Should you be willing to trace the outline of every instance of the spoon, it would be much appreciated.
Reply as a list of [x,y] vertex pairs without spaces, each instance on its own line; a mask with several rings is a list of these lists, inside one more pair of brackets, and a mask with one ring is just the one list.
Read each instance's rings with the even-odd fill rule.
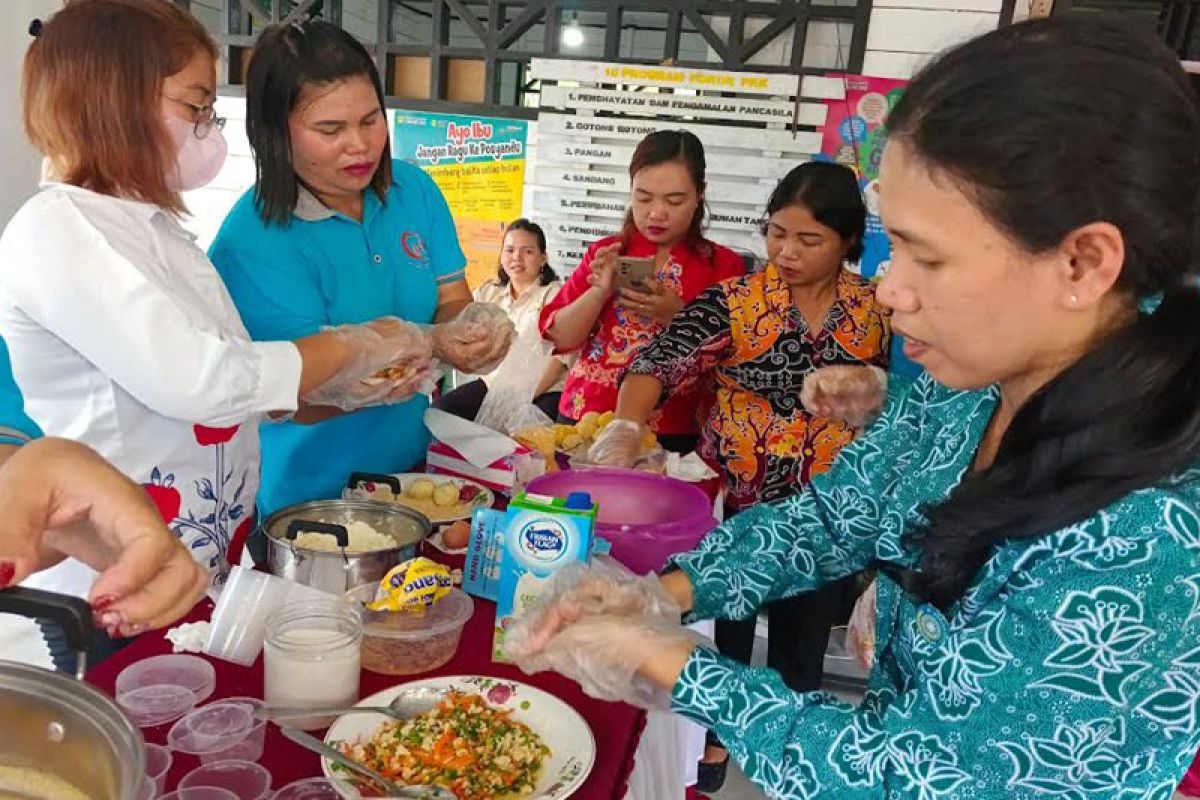
[[405,800],[457,800],[455,795],[439,787],[426,785],[420,786],[400,786],[373,770],[349,758],[339,751],[307,733],[293,728],[280,728],[281,732],[293,742],[351,770],[365,777],[384,791],[386,798],[401,798]]
[[430,687],[414,687],[400,693],[386,706],[355,706],[331,709],[304,707],[263,707],[254,710],[254,717],[259,720],[278,721],[302,717],[329,716],[357,713],[376,713],[385,715],[401,722],[410,720],[432,710],[442,701],[446,693],[445,689]]

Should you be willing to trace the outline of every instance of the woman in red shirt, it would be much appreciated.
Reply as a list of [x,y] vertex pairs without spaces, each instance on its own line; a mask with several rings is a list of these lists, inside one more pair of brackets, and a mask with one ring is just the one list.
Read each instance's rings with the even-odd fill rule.
[[[565,285],[540,314],[541,334],[555,345],[556,353],[580,352],[567,377],[559,410],[561,422],[575,422],[588,412],[614,411],[620,380],[637,356],[665,329],[677,312],[709,286],[745,273],[745,263],[739,255],[704,238],[705,155],[701,142],[693,133],[671,130],[652,133],[640,142],[630,162],[631,202],[621,233],[594,243]],[[698,426],[711,401],[711,385],[700,385],[691,391],[674,394],[647,422],[665,448],[679,452],[691,452],[698,440]],[[654,277],[637,289],[619,289],[616,284],[617,256],[654,257]]]

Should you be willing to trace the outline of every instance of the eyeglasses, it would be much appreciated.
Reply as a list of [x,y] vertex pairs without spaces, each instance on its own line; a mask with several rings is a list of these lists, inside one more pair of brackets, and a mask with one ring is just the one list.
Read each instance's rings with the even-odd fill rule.
[[199,139],[205,138],[214,128],[223,129],[227,119],[216,115],[214,105],[200,105],[180,98],[164,95],[167,99],[184,105],[192,109],[196,114],[194,124],[194,135]]

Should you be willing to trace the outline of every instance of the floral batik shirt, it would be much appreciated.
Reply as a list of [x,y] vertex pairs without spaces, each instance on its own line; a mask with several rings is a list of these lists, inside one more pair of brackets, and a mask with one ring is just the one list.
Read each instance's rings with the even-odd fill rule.
[[[559,414],[576,421],[589,412],[603,413],[615,409],[621,379],[633,361],[665,329],[657,322],[625,309],[614,296],[608,300],[566,378]],[[656,271],[656,280],[689,303],[705,289],[723,280],[744,274],[745,262],[730,249],[707,241],[702,248],[693,248],[684,243],[675,246],[669,257]],[[649,421],[650,427],[658,434],[696,434],[699,422],[698,409],[706,408],[711,398],[710,386],[697,386],[688,392],[679,392],[660,408]],[[615,236],[595,242],[562,288],[542,310],[539,326],[543,335],[552,327],[557,313],[574,302],[588,291],[592,260],[597,250],[619,241]],[[654,257],[657,246],[640,234],[635,234],[622,252],[625,256]]]
[[[1200,744],[1200,467],[1132,493],[1086,519],[1039,538],[999,546],[949,614],[913,599],[880,574],[876,661],[863,702],[856,707],[822,693],[795,694],[770,670],[745,666],[702,648],[693,653],[672,693],[673,709],[715,731],[750,777],[773,798],[1005,800],[1168,800]],[[961,392],[945,389],[924,376],[906,393],[895,392],[882,419],[844,451],[832,470],[795,497],[742,512],[674,562],[692,579],[695,599],[691,617],[745,619],[766,602],[807,591],[881,561],[911,567],[917,556],[902,543],[902,533],[921,519],[921,507],[942,501],[968,470],[999,397],[995,390]]]
[[711,374],[716,378],[716,397],[703,430],[699,454],[719,469],[726,482],[728,507],[737,510],[790,496],[814,476],[827,471],[840,450],[851,441],[856,431],[843,423],[810,416],[799,402],[803,379],[819,366],[868,363],[886,367],[890,332],[888,311],[876,302],[871,282],[844,269],[839,277],[834,300],[820,328],[809,329],[774,265],[768,265],[764,272],[726,281],[705,291],[677,315],[665,332],[636,359],[628,373],[652,375],[663,383],[663,399],[691,387]]

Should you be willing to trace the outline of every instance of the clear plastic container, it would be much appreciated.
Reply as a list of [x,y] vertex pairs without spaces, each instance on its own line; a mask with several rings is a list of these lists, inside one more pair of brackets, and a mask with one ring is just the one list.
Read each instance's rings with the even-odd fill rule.
[[273,794],[271,800],[344,800],[348,797],[357,797],[358,794],[349,783],[325,778],[309,778],[296,781],[281,788]]
[[[302,602],[283,607],[270,617],[264,651],[264,677],[265,699],[268,706],[310,708],[316,711],[350,706],[358,701],[361,664],[362,623],[358,610],[338,598],[327,601]],[[287,721],[289,725],[305,730],[327,727],[336,717],[316,715]]]
[[453,589],[431,609],[420,614],[403,611],[370,611],[361,604],[375,600],[378,584],[373,582],[348,591],[346,597],[361,615],[363,628],[362,651],[362,667],[373,672],[390,675],[408,675],[424,673],[446,664],[455,654],[465,625],[473,613],[473,600],[461,590]]
[[[206,762],[213,762],[227,760],[238,760],[256,762],[261,758],[264,748],[267,720],[257,718],[243,740],[226,749],[206,755],[202,760]],[[233,697],[220,700],[221,704],[233,704],[246,706],[252,714],[266,706],[263,700],[251,697]]]
[[216,677],[214,667],[202,658],[191,655],[178,654],[157,656],[138,661],[127,667],[118,675],[115,685],[115,694],[120,704],[122,696],[147,687],[168,686],[182,686],[192,691],[195,696],[195,704],[203,703],[215,691]]
[[153,781],[155,789],[152,797],[164,793],[166,786],[166,777],[173,763],[173,755],[170,749],[161,745],[146,743],[145,748],[145,767],[146,777]]
[[230,791],[241,800],[260,800],[270,794],[271,774],[267,769],[251,761],[225,760],[205,764],[189,772],[179,783],[179,789],[198,787],[216,787]]
[[243,741],[255,724],[250,707],[242,704],[215,703],[195,710],[178,721],[168,733],[168,745],[176,751],[199,756],[203,763],[211,760],[213,754],[223,752]]
[[143,686],[117,694],[117,703],[130,719],[141,728],[151,728],[177,720],[193,709],[197,702],[195,693],[186,686],[164,684]]
[[160,796],[159,800],[238,800],[238,796],[227,790],[215,787],[194,787],[185,789],[179,789]]

